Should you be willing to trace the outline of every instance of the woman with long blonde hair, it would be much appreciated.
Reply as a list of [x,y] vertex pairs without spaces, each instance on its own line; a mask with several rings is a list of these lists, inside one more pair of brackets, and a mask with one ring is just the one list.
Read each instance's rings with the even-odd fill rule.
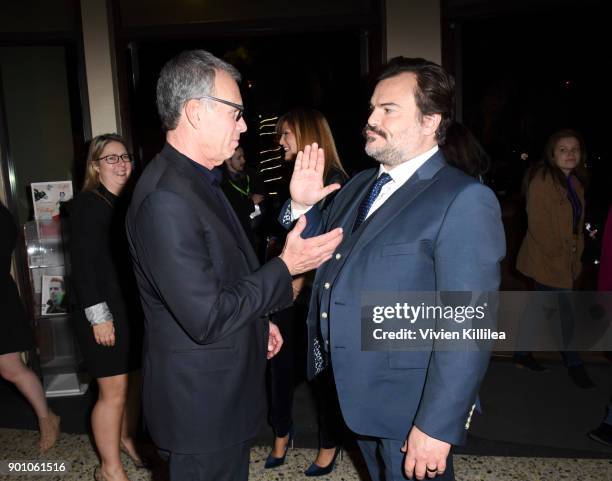
[[99,394],[91,416],[93,435],[102,462],[94,474],[95,480],[124,481],[128,479],[121,463],[120,450],[125,452],[137,467],[144,467],[133,440],[139,414],[140,371],[142,336],[142,316],[138,293],[132,271],[124,223],[128,203],[127,186],[133,171],[132,158],[127,150],[125,141],[117,134],[104,134],[92,139],[87,159],[84,189],[75,197],[71,211],[71,229],[70,242],[72,275],[78,308],[75,313],[75,332],[89,372],[97,381]]

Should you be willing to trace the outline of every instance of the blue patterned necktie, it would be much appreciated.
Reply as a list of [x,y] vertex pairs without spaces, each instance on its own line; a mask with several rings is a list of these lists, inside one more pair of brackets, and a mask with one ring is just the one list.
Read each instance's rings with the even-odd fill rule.
[[378,196],[383,186],[387,183],[392,180],[391,176],[387,173],[382,173],[372,186],[368,194],[360,204],[357,217],[353,227],[352,232],[355,232],[365,220],[374,202]]

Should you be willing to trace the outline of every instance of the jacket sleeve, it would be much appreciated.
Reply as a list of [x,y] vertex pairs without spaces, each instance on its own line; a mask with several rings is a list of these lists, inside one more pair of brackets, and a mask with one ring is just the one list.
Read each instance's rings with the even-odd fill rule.
[[206,344],[218,341],[266,315],[286,307],[292,303],[291,275],[282,260],[275,258],[254,272],[224,286],[214,270],[211,256],[210,239],[201,225],[189,213],[192,209],[185,200],[176,193],[165,191],[155,191],[146,198],[137,210],[131,226],[128,221],[128,231],[137,252],[138,262],[152,286],[177,321],[195,342]]
[[[324,219],[324,213],[315,205],[304,214],[306,218],[307,224],[301,235],[302,238],[310,238],[325,232],[324,227],[325,224]],[[291,201],[289,198],[281,208],[278,220],[283,227],[287,230],[292,229],[296,221],[292,219],[291,205]]]
[[[480,184],[472,183],[458,194],[447,211],[435,244],[435,267],[437,291],[484,292],[497,291],[500,281],[500,263],[505,254],[505,238],[498,201],[491,190]],[[437,351],[434,347],[427,373],[426,381],[414,424],[431,437],[454,444],[460,444],[464,441],[469,417],[477,397],[478,390],[488,366],[490,352],[473,349],[462,351]]]

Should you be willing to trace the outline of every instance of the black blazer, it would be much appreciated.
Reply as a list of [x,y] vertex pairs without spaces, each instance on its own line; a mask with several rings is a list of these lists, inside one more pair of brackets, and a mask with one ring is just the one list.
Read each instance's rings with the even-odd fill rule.
[[284,263],[278,258],[260,267],[245,233],[240,228],[237,237],[231,225],[239,224],[237,219],[228,219],[228,213],[234,215],[214,192],[215,188],[193,162],[167,144],[150,163],[137,184],[127,216],[127,232],[145,315],[145,329],[143,379],[143,401],[145,422],[157,447],[174,452],[188,454],[210,452],[242,442],[255,436],[264,417],[265,398],[264,381],[268,332],[268,315],[292,303],[291,277]]
[[83,309],[106,301],[115,321],[136,322],[142,318],[132,270],[125,232],[125,216],[129,196],[116,197],[101,184],[95,191],[84,191],[79,193],[71,203],[69,211],[71,266],[77,312],[77,322],[87,323]]

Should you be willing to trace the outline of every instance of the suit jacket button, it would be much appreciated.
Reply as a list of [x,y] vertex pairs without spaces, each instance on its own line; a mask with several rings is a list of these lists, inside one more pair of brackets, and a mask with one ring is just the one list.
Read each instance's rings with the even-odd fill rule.
[[323,319],[327,319],[328,318],[328,314],[325,312],[324,311],[321,315],[321,316]]
[[331,286],[329,282],[327,282],[324,284],[324,288],[327,290],[330,289],[330,285]]
[[336,253],[335,258],[337,260],[338,260],[342,257],[340,253]]

